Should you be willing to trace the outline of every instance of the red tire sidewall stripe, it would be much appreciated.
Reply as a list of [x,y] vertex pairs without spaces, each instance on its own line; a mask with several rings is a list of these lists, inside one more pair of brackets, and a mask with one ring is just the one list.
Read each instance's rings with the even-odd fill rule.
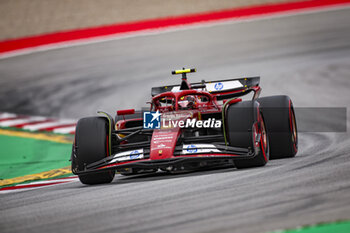
[[293,140],[294,138],[293,142],[293,147],[295,152],[297,152],[296,144],[297,142],[297,136],[295,139],[294,136],[294,132],[293,128],[294,129],[292,121],[292,111],[291,106],[292,108],[292,103],[290,99],[289,101],[289,118],[290,128],[292,135]]
[[[261,146],[261,150],[262,150],[265,161],[267,162],[268,160],[265,152],[265,148],[262,141],[263,141],[262,136],[262,131],[260,126],[260,129],[258,129],[261,136],[260,142]],[[260,125],[261,124],[263,120],[260,114],[260,109],[258,105],[257,110],[257,119],[259,123],[260,121]],[[255,139],[254,137],[254,141],[255,143]]]
[[260,140],[261,146],[261,147],[265,161],[267,162],[268,160],[266,155],[264,146],[263,145],[262,140]]

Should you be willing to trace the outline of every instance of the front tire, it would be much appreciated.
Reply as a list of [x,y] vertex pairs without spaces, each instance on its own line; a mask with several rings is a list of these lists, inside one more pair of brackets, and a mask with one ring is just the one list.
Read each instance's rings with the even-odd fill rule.
[[[239,169],[243,168],[247,168],[263,166],[268,162],[269,158],[269,143],[266,129],[264,119],[259,109],[259,104],[255,101],[242,101],[234,104],[228,107],[227,112],[227,125],[226,129],[228,138],[229,145],[234,147],[249,148],[253,149],[254,147],[257,154],[253,158],[247,159],[238,159],[234,161],[235,166]],[[257,146],[255,138],[260,134],[260,140]]]
[[[108,146],[108,130],[109,125],[108,120],[103,117],[87,117],[79,120],[76,127],[75,142],[75,157],[72,161],[72,167],[79,171],[83,171],[86,165],[87,165],[102,159],[108,156],[109,149]],[[94,173],[90,174],[78,175],[80,180],[84,184],[94,185],[93,184],[111,183],[115,175],[115,171],[106,171],[108,172]]]

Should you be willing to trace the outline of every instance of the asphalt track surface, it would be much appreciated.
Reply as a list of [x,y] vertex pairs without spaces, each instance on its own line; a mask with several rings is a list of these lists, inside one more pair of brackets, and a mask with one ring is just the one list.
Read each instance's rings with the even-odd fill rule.
[[[324,107],[350,107],[350,9],[338,10],[202,28],[138,37],[76,47],[54,50],[0,60],[0,109],[19,113],[40,114],[64,117],[79,117],[93,114],[98,108],[112,112],[117,108],[140,107],[148,100],[151,86],[178,82],[177,78],[170,76],[170,69],[185,67],[198,67],[198,73],[191,75],[193,80],[225,78],[253,75],[262,75],[263,95],[286,94],[292,98],[295,106]],[[350,218],[350,133],[312,133],[299,134],[299,152],[294,159],[274,160],[262,168],[239,170],[231,168],[174,175],[159,174],[136,177],[123,177],[118,174],[112,184],[88,187],[77,182],[18,193],[0,195],[0,232],[260,232],[295,227],[301,225]],[[328,123],[334,123],[332,119],[328,119]]]

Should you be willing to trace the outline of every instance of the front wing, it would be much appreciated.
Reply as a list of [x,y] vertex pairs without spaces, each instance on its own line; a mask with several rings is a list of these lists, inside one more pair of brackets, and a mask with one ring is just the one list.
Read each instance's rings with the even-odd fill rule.
[[78,175],[83,174],[96,173],[111,170],[115,170],[128,168],[149,169],[156,169],[161,168],[165,169],[170,166],[180,166],[184,164],[196,162],[219,160],[223,161],[227,160],[250,159],[255,157],[255,155],[259,153],[259,148],[250,149],[227,146],[223,144],[183,144],[175,147],[173,157],[165,159],[159,159],[155,160],[150,158],[150,150],[146,148],[142,148],[135,150],[120,152],[93,163],[87,165],[83,171],[73,171],[74,174]]

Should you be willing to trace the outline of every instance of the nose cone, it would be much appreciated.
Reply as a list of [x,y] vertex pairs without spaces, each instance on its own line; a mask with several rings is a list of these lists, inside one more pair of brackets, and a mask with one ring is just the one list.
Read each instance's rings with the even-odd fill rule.
[[170,129],[164,129],[154,130],[152,137],[150,152],[150,159],[153,160],[172,158],[178,137],[180,133],[180,128],[172,128]]
[[182,129],[179,126],[179,121],[186,121],[186,119],[190,119],[198,115],[191,111],[183,111],[179,112],[167,112],[162,114],[161,119],[162,120],[161,125],[161,129],[154,130],[153,132],[150,150],[150,159],[153,160],[172,158],[177,141]]

